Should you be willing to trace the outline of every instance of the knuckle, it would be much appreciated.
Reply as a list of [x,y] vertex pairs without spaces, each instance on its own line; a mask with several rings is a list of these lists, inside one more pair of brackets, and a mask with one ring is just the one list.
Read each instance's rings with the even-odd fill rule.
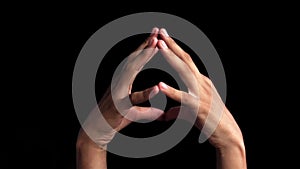
[[188,61],[192,61],[192,59],[190,55],[184,51],[183,50],[184,53],[183,54],[184,58]]

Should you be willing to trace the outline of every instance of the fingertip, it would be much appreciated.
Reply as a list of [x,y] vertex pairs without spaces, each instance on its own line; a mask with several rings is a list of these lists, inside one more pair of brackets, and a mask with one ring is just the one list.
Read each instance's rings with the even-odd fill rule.
[[155,27],[154,26],[151,32],[151,35],[154,35],[159,33],[159,28]]
[[169,37],[169,35],[166,30],[165,28],[161,28],[159,31],[159,34],[165,37]]
[[158,92],[159,92],[159,88],[156,84],[153,88],[153,91]]
[[149,99],[150,99],[159,93],[159,88],[156,84],[152,89],[149,95]]
[[158,85],[160,90],[164,91],[168,89],[168,85],[163,82],[160,82]]

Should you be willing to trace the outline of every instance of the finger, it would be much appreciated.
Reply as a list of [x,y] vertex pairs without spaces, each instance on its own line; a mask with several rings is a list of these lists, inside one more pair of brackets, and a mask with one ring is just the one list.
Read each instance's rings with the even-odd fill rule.
[[184,120],[193,124],[195,123],[195,114],[191,114],[194,113],[188,108],[184,106],[176,106],[178,107],[174,107],[168,110],[164,115],[165,118],[163,119],[166,121],[175,120],[177,118]]
[[156,120],[160,121],[167,121],[174,120],[176,119],[178,115],[180,110],[180,106],[175,106],[177,107],[173,107],[171,108]]
[[140,54],[142,50],[146,48],[147,46],[151,45],[151,41],[153,38],[157,38],[159,30],[157,27],[154,27],[152,30],[151,34],[137,49],[131,54],[130,55],[128,58],[128,61],[130,61]]
[[189,69],[187,65],[169,48],[168,47],[164,41],[163,40],[159,40],[158,42],[158,46],[163,55],[166,59],[171,65],[171,66],[176,69],[174,70],[180,71],[177,73],[181,73],[185,72],[185,70]]
[[144,120],[148,120],[152,121],[160,117],[164,114],[164,111],[161,110],[156,108],[150,107],[145,107],[133,106],[125,117],[126,119],[130,119],[132,121]]
[[149,88],[144,90],[144,91],[135,92],[130,95],[132,104],[137,104],[142,103],[150,99],[155,96],[155,95],[159,93],[159,89],[157,85],[154,86]]
[[183,61],[178,57],[175,54],[172,50],[168,48],[166,44],[163,40],[159,40],[158,43],[159,48],[161,48],[161,50],[160,50],[162,54],[168,63],[174,68],[188,88],[189,90],[189,92],[194,93],[192,94],[197,95],[198,93],[199,87],[198,89],[197,81],[196,77],[197,73],[192,71],[192,69]]
[[161,81],[158,85],[160,90],[166,95],[176,101],[182,103],[180,104],[187,105],[193,107],[195,107],[195,103],[196,104],[194,99],[191,95],[187,93],[176,89],[162,82]]
[[138,56],[131,61],[129,62],[125,65],[123,70],[119,76],[120,79],[118,79],[117,84],[116,86],[117,90],[115,93],[118,98],[123,98],[128,96],[128,94],[130,94],[132,84],[136,76],[146,63],[156,54],[158,50],[156,47],[157,41],[158,41],[156,37],[154,37],[150,47],[148,47],[141,52]]
[[161,28],[159,31],[160,36],[165,43],[166,43],[167,47],[171,49],[177,57],[178,57],[186,63],[187,63],[189,67],[193,69],[198,70],[192,59],[189,54],[184,51],[168,34],[166,30],[167,29]]
[[163,41],[165,41],[168,47],[178,56],[183,60],[187,60],[188,54],[178,45],[177,44],[168,34],[166,30],[167,29],[161,28],[159,31],[160,37],[161,37]]
[[158,41],[159,40],[155,37],[154,37],[152,38],[151,39],[149,45],[148,44],[147,48],[143,49],[138,56],[136,56],[134,60],[133,59],[132,63],[136,68],[138,71],[142,69],[142,68],[155,54],[158,50],[156,46]]
[[178,107],[174,107],[170,109],[165,113],[164,118],[165,116],[165,121],[175,120],[178,116],[179,113],[181,109],[180,106],[176,106]]

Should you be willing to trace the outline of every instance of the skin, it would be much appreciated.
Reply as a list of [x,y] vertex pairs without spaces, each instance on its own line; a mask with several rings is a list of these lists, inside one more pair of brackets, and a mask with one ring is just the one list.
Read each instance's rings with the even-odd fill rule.
[[[95,120],[97,112],[91,113],[87,119],[85,124],[79,133],[77,143],[77,168],[82,169],[103,169],[107,168],[106,159],[106,146],[113,138],[115,132],[121,130],[133,121],[143,119],[148,119],[171,120],[176,118],[180,109],[182,109],[183,114],[181,118],[192,122],[191,117],[195,116],[196,118],[194,125],[206,134],[210,143],[216,148],[217,156],[217,168],[222,169],[246,169],[246,157],[243,137],[241,131],[233,117],[221,99],[211,80],[200,73],[189,54],[184,51],[176,43],[167,33],[165,29],[160,29],[154,28],[149,38],[134,52],[128,57],[128,61],[124,68],[125,69],[121,75],[116,78],[116,82],[112,90],[108,90],[99,103],[99,107],[104,118],[112,128],[95,124],[103,124]],[[144,65],[153,57],[158,50],[159,48],[167,62],[176,70],[188,88],[187,92],[178,90],[162,82],[157,85],[140,92],[131,93],[131,86],[136,76]],[[182,107],[175,107],[164,113],[163,111],[155,108],[131,106],[145,101],[156,95],[160,91],[171,98],[181,103]],[[123,101],[128,95],[132,104],[127,104]],[[113,100],[121,105],[116,107]],[[157,39],[159,33],[161,40]]]

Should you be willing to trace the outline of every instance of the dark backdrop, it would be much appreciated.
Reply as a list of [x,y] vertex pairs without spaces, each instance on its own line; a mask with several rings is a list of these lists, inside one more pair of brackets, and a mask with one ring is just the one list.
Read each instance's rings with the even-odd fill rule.
[[[77,134],[80,127],[73,107],[71,86],[73,69],[77,56],[88,38],[96,31],[108,22],[128,14],[149,11],[164,12],[179,16],[193,23],[206,34],[213,44],[220,56],[225,70],[227,81],[227,99],[226,104],[238,123],[244,135],[249,168],[259,168],[278,162],[275,156],[269,157],[275,150],[269,144],[268,137],[275,132],[271,126],[266,124],[262,119],[272,113],[266,103],[270,95],[269,82],[278,69],[270,69],[278,59],[271,54],[276,46],[271,45],[274,38],[274,31],[272,25],[277,19],[277,12],[263,6],[257,5],[226,8],[216,8],[204,5],[195,9],[191,6],[174,8],[168,7],[154,6],[134,9],[100,6],[96,9],[64,7],[54,5],[48,8],[41,7],[17,11],[8,20],[9,30],[7,43],[11,45],[9,49],[9,56],[12,66],[5,70],[11,73],[7,81],[9,86],[14,88],[8,98],[13,104],[9,106],[12,117],[6,121],[12,139],[7,139],[11,146],[3,146],[9,149],[6,154],[12,159],[2,163],[10,169],[20,165],[26,168],[75,168],[75,146]],[[181,163],[188,168],[215,168],[215,151],[208,143],[198,144],[199,131],[192,129],[188,136],[177,146],[165,153],[154,157],[142,159],[133,159],[120,157],[112,154],[108,154],[108,164],[110,168],[141,168],[145,167],[162,168],[178,167]],[[155,122],[143,125],[134,124],[122,131],[131,134],[138,133],[143,136],[141,130],[151,134],[151,129],[160,126],[164,129],[173,122],[163,124]],[[134,45],[139,44],[143,39],[144,35],[131,39]],[[162,75],[158,77],[151,76],[152,83],[169,77]],[[138,77],[142,79],[152,73],[144,71]],[[103,87],[97,85],[96,90],[100,96]],[[120,44],[121,51],[129,50]],[[99,71],[97,79],[101,78],[101,71]],[[107,12],[101,10],[108,7]],[[10,71],[17,67],[17,71]],[[137,46],[129,46],[134,49]],[[98,80],[95,84],[101,84]]]

